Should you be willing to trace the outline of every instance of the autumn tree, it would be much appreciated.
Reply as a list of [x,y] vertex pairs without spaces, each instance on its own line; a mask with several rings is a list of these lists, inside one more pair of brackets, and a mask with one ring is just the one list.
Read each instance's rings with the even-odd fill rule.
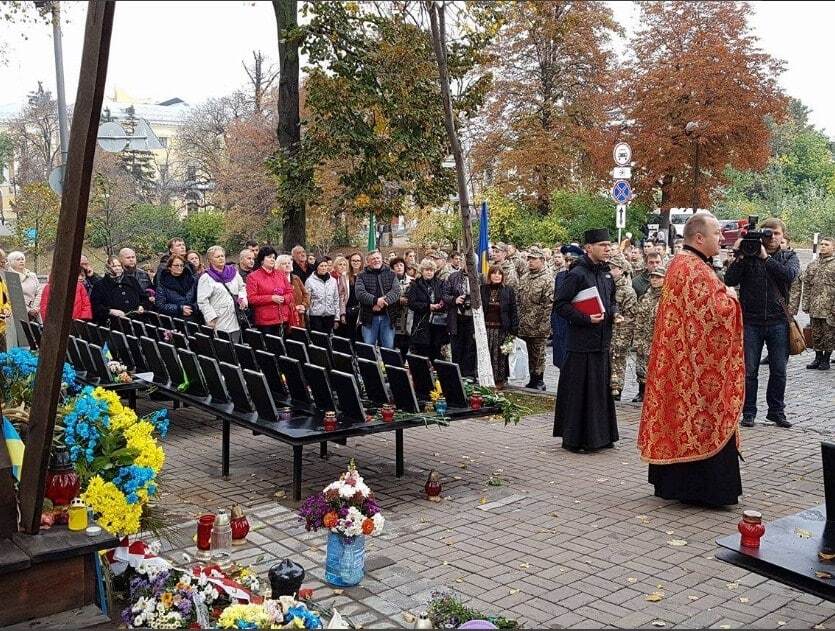
[[31,255],[33,270],[38,272],[38,259],[55,247],[60,200],[45,182],[35,182],[25,185],[13,204],[13,208],[16,214],[15,229],[15,235],[18,243],[25,243],[27,252]]
[[543,214],[548,213],[551,191],[557,187],[575,188],[590,182],[597,182],[609,153],[605,132],[611,113],[613,54],[609,46],[612,35],[620,31],[606,3],[581,0],[559,0],[548,2],[527,0],[503,4],[503,26],[497,36],[490,65],[495,78],[486,107],[469,134],[474,145],[471,155],[475,168],[486,182],[505,192],[518,191]]
[[[624,118],[630,123],[627,131],[636,165],[634,181],[639,195],[660,205],[664,212],[675,206],[690,206],[693,193],[693,167],[696,143],[699,149],[697,200],[700,207],[709,207],[718,186],[726,182],[726,167],[757,171],[766,166],[769,156],[769,133],[766,117],[782,118],[787,102],[777,82],[784,65],[761,50],[748,22],[751,10],[747,3],[694,1],[690,2],[649,2],[641,4],[640,26],[631,42],[633,55],[624,83],[628,91]],[[689,122],[697,123],[688,135],[686,129]]]
[[28,183],[46,181],[53,167],[57,165],[59,160],[58,121],[58,110],[57,103],[49,90],[45,89],[39,81],[37,89],[29,93],[26,104],[18,117],[11,120],[9,134],[13,143],[13,148],[16,165],[16,186],[21,187]]

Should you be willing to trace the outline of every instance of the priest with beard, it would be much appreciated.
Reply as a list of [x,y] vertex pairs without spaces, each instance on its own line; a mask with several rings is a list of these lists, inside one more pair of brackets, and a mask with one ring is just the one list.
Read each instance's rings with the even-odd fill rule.
[[718,506],[736,504],[742,492],[739,464],[739,437],[737,423],[743,405],[745,376],[742,314],[736,293],[716,277],[711,258],[720,253],[721,229],[716,217],[708,213],[698,213],[689,219],[684,228],[684,250],[676,255],[668,267],[660,301],[647,373],[647,381],[638,437],[638,446],[642,459],[649,463],[649,482],[655,486],[655,496],[697,505]]
[[[568,322],[568,330],[565,362],[561,368],[557,394],[553,435],[562,438],[562,447],[573,452],[591,451],[614,446],[614,442],[619,439],[615,408],[610,386],[610,347],[614,322],[621,317],[616,314],[615,286],[607,264],[611,244],[608,229],[594,229],[584,232],[585,254],[577,260],[562,282],[555,298],[555,312]],[[581,310],[574,301],[582,291],[596,289],[602,304],[602,313],[594,309]]]

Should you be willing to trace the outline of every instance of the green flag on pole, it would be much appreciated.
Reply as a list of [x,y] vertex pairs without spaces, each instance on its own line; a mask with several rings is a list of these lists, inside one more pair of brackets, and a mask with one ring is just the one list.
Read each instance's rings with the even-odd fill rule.
[[376,218],[373,210],[369,215],[368,243],[367,248],[369,252],[377,248],[376,241]]

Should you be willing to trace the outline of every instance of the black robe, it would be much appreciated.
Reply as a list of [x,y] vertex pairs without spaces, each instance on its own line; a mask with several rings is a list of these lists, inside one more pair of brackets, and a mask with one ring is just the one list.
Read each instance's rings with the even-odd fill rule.
[[[555,297],[555,312],[568,321],[567,352],[565,363],[561,369],[556,402],[553,436],[563,438],[562,447],[571,450],[595,450],[610,446],[619,439],[615,407],[610,388],[610,344],[616,307],[614,282],[610,275],[606,264],[595,264],[586,255],[568,272]],[[597,287],[606,311],[604,323],[592,324],[589,317],[573,307],[571,301],[581,290]]]

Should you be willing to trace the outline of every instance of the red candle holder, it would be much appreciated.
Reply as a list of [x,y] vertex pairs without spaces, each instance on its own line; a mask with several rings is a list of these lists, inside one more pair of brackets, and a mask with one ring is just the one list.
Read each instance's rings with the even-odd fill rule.
[[51,457],[45,485],[45,497],[49,499],[55,507],[62,506],[68,506],[79,493],[80,487],[80,481],[70,458],[70,454],[64,446],[55,449]]
[[738,525],[738,529],[741,534],[741,546],[749,548],[758,548],[760,545],[760,540],[765,532],[765,527],[762,523],[762,515],[757,511],[747,510],[743,512],[743,517]]
[[323,422],[325,431],[333,431],[337,429],[337,422],[336,413],[332,411],[327,411],[324,416]]
[[207,560],[210,558],[211,540],[212,531],[214,526],[215,518],[215,514],[206,514],[198,517],[197,532],[197,538],[196,543],[198,552],[197,556],[203,560]]
[[480,410],[483,404],[483,396],[475,393],[470,396],[470,406],[472,410]]
[[389,422],[393,422],[396,408],[393,404],[383,404],[381,408],[381,416],[383,421],[388,423]]
[[233,545],[240,545],[246,543],[246,537],[250,529],[249,523],[240,505],[235,505],[231,511],[231,519],[232,541]]

